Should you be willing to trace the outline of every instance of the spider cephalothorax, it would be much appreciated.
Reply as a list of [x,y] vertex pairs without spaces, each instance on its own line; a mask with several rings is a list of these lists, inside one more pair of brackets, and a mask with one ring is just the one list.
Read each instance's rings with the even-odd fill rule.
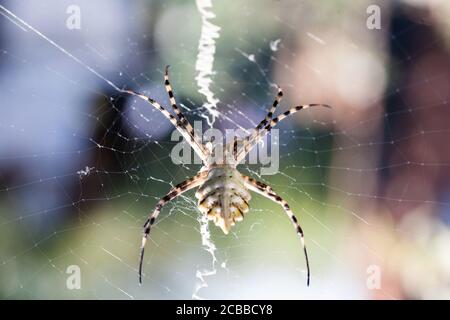
[[249,210],[249,203],[251,196],[249,191],[254,191],[280,204],[290,219],[300,237],[305,256],[307,269],[307,282],[309,286],[310,272],[308,257],[304,240],[304,233],[298,221],[287,202],[283,199],[269,186],[252,178],[239,173],[236,167],[245,157],[252,148],[280,121],[290,115],[308,107],[317,106],[330,107],[323,104],[298,105],[274,118],[274,113],[283,95],[280,87],[270,110],[262,121],[247,136],[242,139],[234,137],[233,141],[223,145],[223,160],[218,162],[210,142],[204,144],[187,119],[178,107],[169,82],[168,65],[165,70],[165,87],[169,97],[171,105],[176,117],[170,113],[156,101],[142,94],[129,90],[122,91],[140,97],[162,112],[183,136],[203,162],[203,166],[197,175],[177,185],[159,201],[145,223],[141,247],[139,267],[139,282],[142,283],[142,267],[145,245],[152,226],[164,205],[181,194],[198,186],[196,194],[199,210],[223,230],[226,235],[234,224],[244,218],[244,214]]

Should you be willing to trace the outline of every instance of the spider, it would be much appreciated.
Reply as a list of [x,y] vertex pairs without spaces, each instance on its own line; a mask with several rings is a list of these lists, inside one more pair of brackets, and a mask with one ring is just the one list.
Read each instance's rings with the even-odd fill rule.
[[305,245],[304,234],[299,222],[287,202],[274,191],[272,187],[240,173],[237,169],[237,165],[243,160],[249,151],[283,119],[303,109],[316,106],[331,107],[324,104],[311,104],[295,106],[274,118],[274,113],[282,98],[283,93],[280,87],[270,110],[265,117],[248,135],[241,139],[235,136],[232,141],[222,145],[223,151],[223,161],[218,161],[214,155],[214,149],[211,142],[204,144],[178,106],[170,84],[168,72],[169,66],[165,66],[164,83],[175,117],[170,113],[163,106],[153,99],[140,93],[130,90],[123,90],[123,92],[136,96],[146,101],[161,112],[175,127],[187,141],[202,161],[203,165],[197,175],[175,186],[163,197],[159,200],[154,210],[148,217],[143,227],[143,234],[140,251],[139,264],[139,284],[142,284],[142,269],[145,246],[152,227],[164,206],[169,202],[185,192],[198,187],[195,195],[198,200],[198,209],[217,225],[226,235],[235,223],[242,220],[249,209],[249,202],[251,198],[250,190],[255,192],[279,204],[290,219],[296,231],[300,238],[305,258],[307,273],[307,287],[310,282],[310,269],[307,250]]

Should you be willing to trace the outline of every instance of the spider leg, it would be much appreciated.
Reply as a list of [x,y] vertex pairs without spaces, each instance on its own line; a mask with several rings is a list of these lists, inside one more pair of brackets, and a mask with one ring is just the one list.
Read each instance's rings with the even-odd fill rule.
[[234,136],[233,139],[233,155],[235,161],[237,159],[238,149],[238,140],[237,136]]
[[287,202],[283,199],[269,186],[265,184],[247,176],[242,175],[244,182],[245,186],[251,190],[262,195],[267,198],[281,205],[285,212],[291,220],[295,228],[297,233],[300,237],[305,257],[307,270],[307,284],[309,287],[310,279],[310,269],[308,256],[306,246],[304,240],[304,234],[302,229],[296,217]]
[[255,137],[258,135],[260,129],[261,129],[267,125],[272,118],[274,113],[282,98],[283,94],[282,88],[278,86],[278,92],[270,110],[267,114],[265,118],[257,125],[250,135],[247,136],[245,140],[244,149],[248,143]]
[[239,140],[243,143],[238,148],[237,141],[237,137],[234,138],[233,145],[233,155],[236,162],[238,158],[238,155],[242,152],[246,152],[244,156],[247,154],[246,150],[250,151],[249,150],[250,142],[259,134],[259,130],[265,126],[266,126],[268,122],[272,119],[274,113],[282,98],[283,94],[281,87],[277,86],[278,90],[277,94],[270,110],[266,115],[264,119],[253,129],[251,133],[246,136],[243,140]]
[[144,228],[143,233],[142,241],[140,250],[139,269],[139,283],[142,284],[142,267],[144,255],[144,251],[146,243],[152,227],[159,214],[164,206],[169,202],[185,192],[203,183],[208,173],[204,171],[191,178],[177,185],[171,189],[169,193],[159,200],[152,214],[150,214],[143,227]]
[[278,86],[278,91],[274,101],[270,110],[267,114],[265,118],[260,122],[256,128],[258,130],[262,128],[272,119],[273,115],[275,112],[277,107],[281,101],[282,100],[283,92],[281,88],[281,87]]
[[169,80],[169,76],[168,72],[169,68],[169,64],[165,68],[165,72],[164,77],[165,81],[164,83],[167,94],[168,92],[170,102],[173,109],[182,126],[185,127],[189,134],[195,142],[202,150],[203,153],[207,153],[200,139],[196,134],[194,129],[191,124],[188,120],[184,115],[181,110],[178,106],[171,86]]
[[174,126],[188,142],[200,158],[205,161],[207,156],[205,152],[202,144],[197,142],[195,136],[192,135],[183,124],[181,121],[177,121],[177,118],[171,114],[162,106],[155,100],[143,94],[134,91],[129,89],[123,89],[122,92],[130,94],[138,97],[146,101],[161,112]]
[[286,118],[290,115],[307,108],[319,106],[330,108],[332,108],[328,105],[324,104],[309,104],[305,105],[301,105],[293,107],[287,111],[286,111],[277,117],[270,120],[270,122],[266,123],[264,128],[258,131],[256,135],[250,139],[250,141],[246,144],[244,146],[239,152],[237,159],[239,163],[253,147],[273,128],[281,121]]

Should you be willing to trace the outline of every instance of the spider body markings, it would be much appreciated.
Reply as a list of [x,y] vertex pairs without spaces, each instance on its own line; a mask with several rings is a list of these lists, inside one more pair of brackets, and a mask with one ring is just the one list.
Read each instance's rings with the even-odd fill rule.
[[[132,90],[123,90],[123,92],[136,96],[146,101],[161,112],[175,127],[189,143],[202,160],[203,166],[195,176],[175,186],[163,197],[159,200],[154,210],[148,217],[143,227],[143,234],[140,252],[139,269],[139,283],[142,284],[142,269],[145,246],[152,227],[165,204],[187,191],[198,188],[195,195],[198,200],[198,209],[217,225],[227,235],[231,227],[244,218],[244,214],[248,212],[251,196],[250,191],[257,193],[279,204],[291,221],[300,238],[305,257],[307,273],[307,286],[310,282],[310,269],[308,256],[304,240],[304,234],[299,222],[287,202],[281,197],[268,185],[242,174],[237,170],[237,166],[245,157],[251,149],[281,121],[290,115],[308,107],[321,106],[331,108],[326,104],[312,104],[296,106],[274,118],[274,114],[283,96],[282,89],[278,87],[278,92],[271,108],[264,119],[242,140],[234,137],[232,142],[214,147],[211,142],[204,144],[195,132],[192,126],[177,105],[169,80],[168,71],[169,66],[165,66],[164,83],[175,116],[153,99]],[[216,150],[221,150],[223,154],[217,158],[215,154]]]
[[230,229],[237,222],[243,220],[244,216],[249,210],[249,202],[251,198],[251,194],[245,186],[245,182],[240,173],[234,167],[227,165],[213,167],[207,171],[207,177],[204,183],[198,189],[195,195],[198,200],[198,208],[202,213],[207,215],[208,219],[213,221],[216,226],[220,227],[225,234],[228,234]]

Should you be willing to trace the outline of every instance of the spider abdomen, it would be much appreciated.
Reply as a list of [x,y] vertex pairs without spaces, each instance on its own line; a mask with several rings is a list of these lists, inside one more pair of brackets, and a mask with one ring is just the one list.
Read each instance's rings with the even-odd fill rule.
[[220,227],[226,235],[236,222],[243,220],[244,214],[250,209],[248,203],[252,197],[249,192],[245,187],[241,174],[235,169],[229,166],[219,166],[211,168],[208,172],[208,176],[205,182],[199,188],[196,193],[196,197],[198,200],[198,208],[202,213],[207,215],[208,219],[214,221],[215,225]]

